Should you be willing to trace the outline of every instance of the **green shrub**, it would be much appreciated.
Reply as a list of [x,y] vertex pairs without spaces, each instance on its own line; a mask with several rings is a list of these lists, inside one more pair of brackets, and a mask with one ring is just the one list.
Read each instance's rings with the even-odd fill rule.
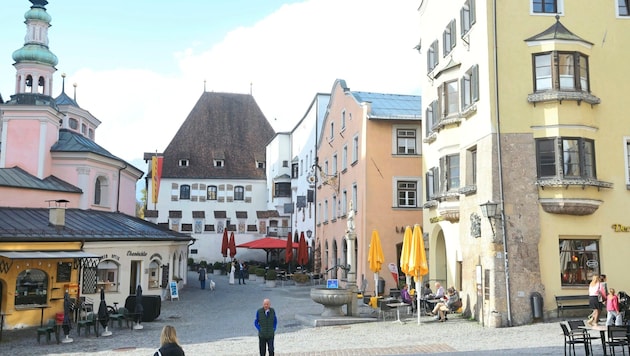
[[277,278],[277,274],[275,270],[268,270],[265,275],[265,280],[276,280]]
[[205,268],[207,267],[207,261],[203,260],[199,263],[200,267]]
[[263,277],[265,274],[265,269],[263,268],[256,268],[255,271],[256,276]]
[[249,266],[248,269],[248,273],[253,275],[256,274],[256,270],[260,267],[256,266]]
[[222,263],[217,261],[213,265],[213,269],[216,270],[222,270],[223,266],[223,264]]
[[297,283],[306,283],[310,281],[310,276],[304,273],[297,273],[293,275],[292,279]]
[[194,265],[194,259],[190,257],[187,259],[187,263],[189,267],[190,266]]

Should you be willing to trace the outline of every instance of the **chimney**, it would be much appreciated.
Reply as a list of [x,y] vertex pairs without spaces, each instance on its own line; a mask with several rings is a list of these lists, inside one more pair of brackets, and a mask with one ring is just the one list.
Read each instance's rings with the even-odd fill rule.
[[[60,200],[49,200],[49,216],[49,223],[56,228],[61,229],[65,226],[65,215],[66,205],[68,201],[64,199]],[[50,204],[54,202],[54,205]]]

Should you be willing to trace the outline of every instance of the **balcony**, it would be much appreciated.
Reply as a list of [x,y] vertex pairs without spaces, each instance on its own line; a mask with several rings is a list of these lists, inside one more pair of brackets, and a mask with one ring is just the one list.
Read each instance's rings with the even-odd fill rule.
[[270,237],[284,237],[286,238],[291,231],[292,233],[291,227],[275,227],[271,226],[267,228],[267,232],[266,235]]

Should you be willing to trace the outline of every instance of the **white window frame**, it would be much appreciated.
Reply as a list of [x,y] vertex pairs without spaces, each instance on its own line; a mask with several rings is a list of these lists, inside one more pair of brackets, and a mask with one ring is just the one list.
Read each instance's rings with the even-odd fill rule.
[[342,171],[344,171],[347,169],[348,155],[348,148],[347,144],[343,146],[342,153]]
[[554,16],[558,15],[562,16],[564,13],[564,0],[555,0],[556,2],[556,13],[535,12],[534,11],[534,0],[530,0],[530,15],[543,16]]
[[464,4],[460,11],[461,33],[461,37],[464,38],[470,31],[476,22],[475,0],[466,0]]
[[456,24],[455,18],[449,22],[443,33],[443,57],[448,56],[456,46],[456,27],[455,22]]
[[[392,151],[394,155],[407,156],[413,155],[414,156],[419,155],[419,147],[418,143],[419,131],[417,127],[401,126],[396,125],[392,127],[393,144]],[[399,135],[400,130],[401,131],[413,132],[413,137],[404,137]],[[413,140],[413,152],[409,152],[410,148],[408,144],[401,145],[401,141],[406,142],[410,140]],[[399,150],[400,146],[405,148],[405,152],[401,153]]]
[[353,155],[352,160],[352,164],[358,162],[359,156],[359,139],[358,135],[354,135],[352,143],[353,141],[352,153]]
[[[614,0],[615,2],[615,13],[617,18],[622,19],[630,19],[630,1],[626,0]],[[621,7],[625,7],[626,11],[627,14],[625,15],[620,14],[620,9]],[[623,4],[622,6],[620,3],[621,1]]]
[[[410,177],[398,176],[394,177],[392,182],[393,184],[393,196],[394,200],[392,206],[398,208],[417,208],[420,203],[420,193],[419,189],[421,186],[422,181],[417,177]],[[399,187],[399,183],[413,183],[415,186],[415,198],[414,196],[415,203],[411,205],[407,204],[400,204],[399,199],[399,194],[400,190]],[[407,202],[410,198],[406,198]]]

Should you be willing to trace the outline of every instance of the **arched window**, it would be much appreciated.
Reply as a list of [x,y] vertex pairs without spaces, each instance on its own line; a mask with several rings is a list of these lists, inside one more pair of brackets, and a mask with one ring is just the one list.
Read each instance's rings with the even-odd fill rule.
[[217,200],[217,186],[208,186],[207,191],[207,200]]
[[104,260],[99,263],[97,267],[97,286],[99,291],[101,287],[104,288],[105,292],[117,292],[118,288],[119,264],[112,260]]
[[105,176],[100,176],[96,178],[94,189],[94,205],[106,206],[108,202],[108,193],[109,189],[107,180]]
[[16,306],[21,305],[47,305],[48,278],[49,280],[47,273],[38,269],[26,269],[18,274],[16,283],[15,304]]
[[26,85],[25,92],[28,93],[33,93],[33,79],[31,75],[27,75],[26,79],[25,80],[25,87]]
[[242,186],[235,186],[234,189],[234,200],[244,200],[244,187]]
[[189,200],[190,198],[190,185],[181,185],[180,188],[180,200]]
[[69,121],[69,127],[74,130],[77,130],[78,128],[78,121],[74,118],[70,118]]
[[160,275],[159,270],[159,263],[157,260],[153,260],[149,265],[149,284],[148,284],[150,289],[155,289],[160,287],[159,282]]

